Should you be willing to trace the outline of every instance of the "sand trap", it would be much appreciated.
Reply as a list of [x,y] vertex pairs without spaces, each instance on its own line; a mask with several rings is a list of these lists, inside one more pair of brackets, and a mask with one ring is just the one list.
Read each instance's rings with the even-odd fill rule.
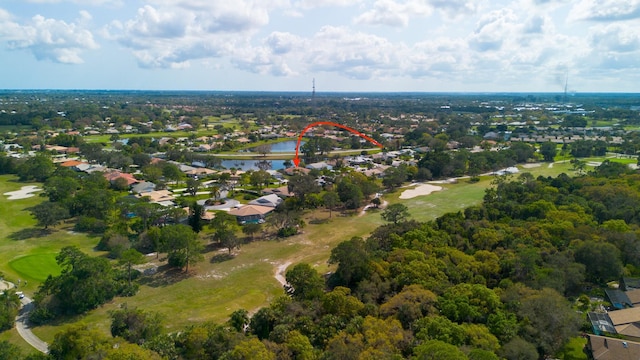
[[419,196],[428,195],[433,192],[442,190],[443,187],[429,184],[424,184],[419,186],[414,189],[407,190],[403,191],[399,198],[402,199],[410,199]]
[[8,200],[15,200],[29,198],[35,196],[35,194],[34,193],[43,190],[35,186],[23,186],[20,190],[9,192],[2,194],[8,196]]
[[527,163],[522,165],[523,168],[528,168],[526,169],[540,167],[541,165],[541,163]]

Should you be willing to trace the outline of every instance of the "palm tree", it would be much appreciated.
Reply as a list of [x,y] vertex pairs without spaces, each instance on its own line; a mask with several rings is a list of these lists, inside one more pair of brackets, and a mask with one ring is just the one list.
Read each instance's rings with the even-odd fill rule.
[[214,199],[214,201],[218,201],[219,198],[221,194],[221,190],[220,187],[216,186],[213,186],[211,189],[210,194]]

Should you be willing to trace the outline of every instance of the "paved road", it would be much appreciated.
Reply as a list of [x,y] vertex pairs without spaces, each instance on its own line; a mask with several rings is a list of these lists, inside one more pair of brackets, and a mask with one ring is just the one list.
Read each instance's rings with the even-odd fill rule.
[[16,318],[16,328],[21,337],[28,343],[33,347],[39,351],[46,354],[48,353],[48,344],[36,336],[30,329],[28,323],[28,319],[29,313],[33,308],[33,304],[31,298],[25,297],[21,299],[22,307],[19,314]]
[[[16,328],[20,336],[28,343],[37,350],[46,354],[48,353],[48,345],[34,334],[30,329],[28,322],[28,317],[29,313],[33,308],[33,304],[31,299],[25,296],[20,300],[22,306],[15,320],[16,324]],[[15,288],[15,284],[0,279],[0,291],[7,289]]]

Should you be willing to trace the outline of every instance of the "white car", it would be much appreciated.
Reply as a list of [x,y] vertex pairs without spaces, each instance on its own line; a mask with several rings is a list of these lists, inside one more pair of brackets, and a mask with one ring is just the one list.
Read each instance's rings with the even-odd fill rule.
[[20,296],[19,297],[19,299],[23,299],[25,296],[23,292],[16,292],[16,295]]

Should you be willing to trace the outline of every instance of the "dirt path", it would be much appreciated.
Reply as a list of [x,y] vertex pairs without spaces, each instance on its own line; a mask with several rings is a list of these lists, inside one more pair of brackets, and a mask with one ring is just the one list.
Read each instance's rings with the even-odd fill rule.
[[[365,215],[367,210],[370,208],[375,207],[374,205],[368,204],[370,205],[366,205],[363,209],[358,215],[360,217]],[[387,207],[388,203],[388,201],[383,201],[379,206],[380,209],[383,209]]]
[[287,284],[286,279],[284,274],[285,274],[287,267],[291,265],[293,263],[290,261],[287,262],[278,266],[275,273],[275,278],[283,287]]

